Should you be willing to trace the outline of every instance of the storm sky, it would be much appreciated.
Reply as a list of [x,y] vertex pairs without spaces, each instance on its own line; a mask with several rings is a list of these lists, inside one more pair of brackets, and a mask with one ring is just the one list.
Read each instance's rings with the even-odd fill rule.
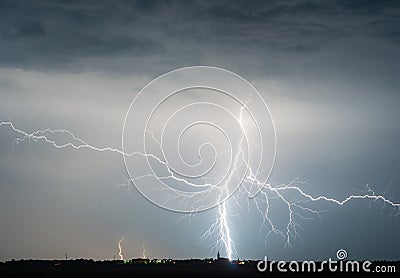
[[[400,4],[393,1],[52,1],[0,1],[0,121],[12,121],[17,128],[30,132],[46,128],[66,128],[93,145],[120,148],[123,122],[129,105],[139,90],[156,77],[176,68],[197,65],[206,65],[224,68],[239,74],[251,82],[262,94],[274,119],[277,136],[277,161],[268,183],[275,185],[287,183],[296,178],[307,182],[305,190],[311,194],[323,194],[340,199],[366,191],[366,185],[396,202],[400,202],[399,180],[400,166],[400,108]],[[56,149],[42,142],[26,142],[13,146],[16,134],[7,126],[1,126],[0,134],[0,260],[24,258],[63,258],[66,252],[72,256],[109,260],[118,254],[117,242],[124,236],[123,251],[126,257],[140,257],[144,246],[149,257],[199,258],[215,257],[216,250],[211,249],[212,240],[201,240],[201,236],[215,220],[216,211],[212,210],[192,216],[169,212],[151,204],[131,186],[126,185],[127,176],[122,157],[112,153],[101,153],[88,150]],[[321,218],[301,221],[300,237],[292,241],[292,247],[287,248],[283,238],[273,235],[265,239],[268,228],[261,228],[263,218],[244,202],[242,209],[232,208],[231,225],[238,258],[300,259],[326,259],[335,256],[336,250],[343,248],[347,250],[350,259],[400,259],[399,244],[400,216],[394,216],[395,211],[383,203],[357,200],[340,207],[330,204],[321,204]],[[274,216],[278,220],[287,216],[277,208]]]

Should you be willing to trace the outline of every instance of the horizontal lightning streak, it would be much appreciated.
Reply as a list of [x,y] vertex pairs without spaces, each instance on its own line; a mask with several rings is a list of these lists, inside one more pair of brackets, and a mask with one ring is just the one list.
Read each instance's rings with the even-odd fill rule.
[[[161,159],[155,155],[150,153],[144,153],[136,151],[135,152],[127,153],[119,149],[110,147],[97,147],[89,144],[83,140],[74,135],[71,131],[63,129],[52,129],[38,130],[32,133],[28,133],[15,127],[12,122],[0,122],[0,126],[10,126],[14,132],[16,132],[23,136],[23,138],[17,138],[17,142],[20,143],[27,139],[31,139],[35,141],[43,140],[47,143],[58,149],[70,147],[77,150],[82,149],[88,149],[99,152],[111,152],[115,153],[129,157],[136,155],[153,158],[161,164],[164,165],[169,172],[171,176],[160,177],[163,179],[171,178],[177,181],[182,182],[190,186],[197,187],[212,187],[212,185],[207,183],[203,185],[199,185],[191,183],[184,179],[176,177],[174,173],[170,170],[166,162]],[[54,134],[57,133],[66,133],[72,136],[73,139],[80,144],[75,144],[71,142],[66,143],[62,144],[58,144],[55,140],[50,139],[43,133],[47,133],[46,132]],[[143,178],[152,175],[147,175],[137,178]]]

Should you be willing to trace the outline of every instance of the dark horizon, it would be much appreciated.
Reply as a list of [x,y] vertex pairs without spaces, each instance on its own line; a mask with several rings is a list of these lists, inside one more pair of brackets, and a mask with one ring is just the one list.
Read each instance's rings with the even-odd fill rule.
[[[94,276],[98,277],[100,275],[104,276],[111,275],[114,277],[128,277],[132,275],[138,276],[157,275],[174,275],[174,277],[204,277],[205,275],[209,277],[221,277],[225,276],[234,277],[250,277],[262,275],[278,275],[281,277],[286,277],[294,274],[298,277],[309,277],[315,275],[333,276],[338,274],[364,277],[371,273],[382,272],[384,276],[392,277],[400,267],[400,261],[382,261],[366,262],[360,261],[356,262],[358,266],[361,264],[362,268],[354,266],[354,262],[342,261],[332,263],[329,267],[324,267],[326,262],[314,262],[311,267],[308,262],[279,262],[278,266],[272,261],[264,261],[265,269],[260,261],[222,261],[206,259],[202,260],[190,259],[192,260],[156,260],[149,262],[142,259],[128,262],[120,261],[98,261],[77,259],[65,261],[60,260],[48,261],[10,261],[6,263],[0,263],[0,274],[15,277],[23,277],[27,274],[35,276],[42,277],[45,272],[47,277],[55,277],[77,275]],[[282,272],[281,269],[285,264],[289,266],[288,272]]]

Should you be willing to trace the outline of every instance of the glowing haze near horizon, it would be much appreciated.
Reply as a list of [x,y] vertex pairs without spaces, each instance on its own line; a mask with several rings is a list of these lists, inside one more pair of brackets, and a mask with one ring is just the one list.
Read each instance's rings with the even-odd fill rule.
[[[154,78],[170,70],[191,65],[210,65],[226,68],[243,76],[257,87],[267,103],[275,121],[277,136],[277,160],[269,182],[276,185],[290,182],[297,177],[307,183],[304,188],[311,194],[322,194],[340,199],[367,191],[367,186],[399,203],[400,153],[398,144],[400,137],[399,117],[400,9],[398,4],[382,1],[335,1],[328,4],[317,1],[274,1],[267,4],[262,1],[196,1],[192,3],[140,1],[70,2],[44,0],[33,3],[25,1],[1,1],[0,6],[0,121],[13,121],[16,127],[29,132],[46,128],[65,128],[94,145],[120,148],[123,120],[130,103],[138,91]],[[215,257],[216,253],[210,246],[213,241],[200,238],[214,221],[217,211],[212,210],[190,216],[169,212],[151,204],[132,187],[127,185],[127,176],[121,156],[87,150],[56,149],[45,143],[27,141],[14,146],[15,134],[10,127],[1,126],[0,134],[0,261],[15,258],[61,258],[65,256],[110,259],[119,254],[118,242],[124,237],[121,247],[125,258],[145,256],[184,258]],[[265,238],[269,230],[261,227],[262,218],[245,199],[241,208],[228,204],[231,235],[239,258],[304,259],[326,259],[334,256],[339,247],[346,249],[350,259],[400,259],[399,246],[400,217],[393,215],[393,210],[379,202],[356,200],[341,207],[330,204],[321,205],[321,218],[301,221],[300,238],[291,241],[292,247],[285,248],[285,239],[275,235]],[[278,224],[285,221],[286,213],[277,206],[272,216]],[[56,139],[67,141],[65,135]]]

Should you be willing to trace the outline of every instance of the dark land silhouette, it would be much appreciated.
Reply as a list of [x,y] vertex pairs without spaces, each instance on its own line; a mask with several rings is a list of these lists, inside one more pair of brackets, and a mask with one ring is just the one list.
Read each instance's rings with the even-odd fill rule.
[[[339,276],[352,277],[378,276],[383,277],[397,277],[400,270],[400,261],[373,261],[369,269],[374,270],[376,266],[394,266],[397,273],[390,272],[380,273],[373,272],[367,273],[361,271],[357,273],[353,272],[331,272],[327,269],[321,272],[289,272],[284,273],[280,272],[275,268],[272,272],[268,271],[262,272],[258,271],[257,266],[258,260],[236,260],[230,261],[224,258],[214,259],[189,259],[185,260],[163,259],[143,259],[139,258],[125,261],[117,260],[96,261],[89,259],[59,260],[13,260],[0,263],[0,277],[112,277],[272,277],[287,277],[291,276],[300,277],[320,276],[327,277],[335,277]],[[320,266],[321,262],[316,262],[317,268]]]

